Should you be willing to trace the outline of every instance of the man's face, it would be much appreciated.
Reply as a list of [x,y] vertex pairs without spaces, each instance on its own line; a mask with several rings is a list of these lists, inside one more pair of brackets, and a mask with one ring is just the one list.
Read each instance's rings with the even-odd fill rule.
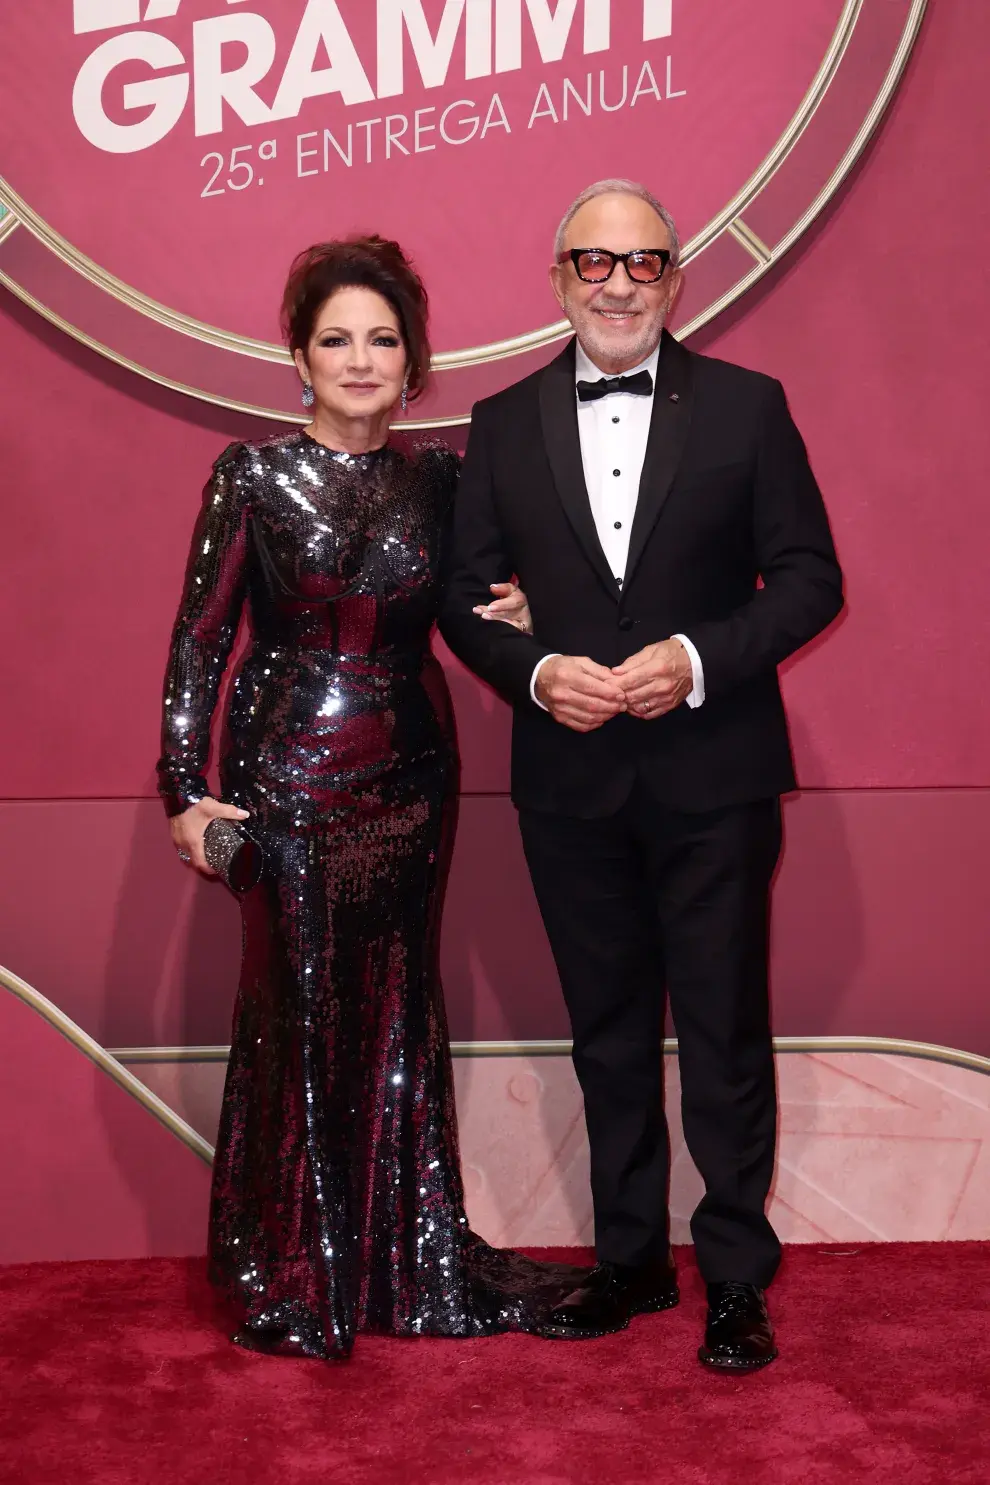
[[[555,295],[590,359],[603,371],[611,375],[623,374],[649,357],[659,343],[664,325],[682,281],[680,271],[668,266],[658,283],[634,283],[620,262],[605,283],[585,283],[580,277],[572,260],[551,266],[550,275]],[[599,248],[618,253],[671,249],[670,231],[645,200],[625,194],[607,194],[594,199],[580,209],[569,224],[563,250]]]

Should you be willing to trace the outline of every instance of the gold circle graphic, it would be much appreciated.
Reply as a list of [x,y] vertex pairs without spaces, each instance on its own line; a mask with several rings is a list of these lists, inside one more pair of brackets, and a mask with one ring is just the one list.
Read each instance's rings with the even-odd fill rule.
[[[676,332],[684,341],[735,302],[780,261],[824,210],[861,156],[898,86],[918,35],[928,0],[911,0],[899,42],[879,90],[858,131],[812,202],[778,243],[768,247],[747,224],[743,214],[771,182],[795,150],[835,82],[869,0],[845,0],[831,42],[813,80],[789,124],[755,172],[730,201],[685,245],[682,262],[687,265],[724,235],[734,239],[752,259],[753,267]],[[0,176],[0,203],[9,214],[0,220],[0,242],[21,224],[62,262],[94,286],[141,315],[181,335],[242,357],[289,366],[292,360],[283,346],[223,330],[163,305],[99,266],[41,218],[4,178]],[[264,407],[193,387],[139,363],[75,326],[15,281],[0,265],[0,282],[36,312],[89,348],[132,371],[174,391],[242,413],[290,423],[305,423],[304,414]],[[520,335],[434,355],[432,366],[439,373],[490,364],[536,351],[568,336],[572,328],[564,319]],[[465,425],[471,420],[470,413],[403,421],[397,426],[411,430]]]

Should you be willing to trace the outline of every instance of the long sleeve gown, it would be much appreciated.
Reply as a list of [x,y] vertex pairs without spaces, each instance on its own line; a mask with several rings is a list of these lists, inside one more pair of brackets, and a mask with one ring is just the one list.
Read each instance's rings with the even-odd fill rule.
[[247,826],[264,847],[262,882],[243,898],[243,960],[214,1171],[209,1248],[210,1273],[240,1310],[239,1342],[253,1347],[335,1358],[349,1353],[357,1330],[468,1337],[513,1328],[534,1329],[568,1276],[487,1244],[470,1232],[464,1212],[449,1048],[438,966],[440,911],[455,822],[458,765],[449,694],[429,644],[438,602],[440,545],[457,483],[458,459],[446,448],[384,449],[356,457],[334,453],[302,432],[253,444],[234,444],[217,460],[198,521],[166,676],[160,788],[169,815],[204,797],[211,721],[244,602],[250,610],[251,645],[234,681],[220,752],[221,797],[251,812]]

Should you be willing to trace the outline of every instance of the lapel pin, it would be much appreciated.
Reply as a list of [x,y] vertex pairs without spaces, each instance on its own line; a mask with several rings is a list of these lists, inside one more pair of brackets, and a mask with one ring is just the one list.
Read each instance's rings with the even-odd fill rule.
[[678,403],[680,399],[678,393],[675,392],[670,394],[669,400],[674,403]]

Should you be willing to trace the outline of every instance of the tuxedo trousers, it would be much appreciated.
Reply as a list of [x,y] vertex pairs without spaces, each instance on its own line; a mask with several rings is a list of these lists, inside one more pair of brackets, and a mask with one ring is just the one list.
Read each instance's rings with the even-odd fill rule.
[[765,1212],[774,1165],[777,1109],[768,997],[768,930],[770,886],[781,848],[780,800],[766,799],[707,813],[675,812],[657,802],[640,781],[620,809],[604,818],[585,819],[522,809],[520,823],[525,854],[571,1020],[574,1064],[582,1092],[589,1140],[596,1250],[599,1260],[635,1267],[664,1257],[668,1249],[670,1148],[664,1106],[662,1042],[668,999],[677,1035],[685,1141],[706,1189],[690,1223],[699,1266],[706,1283],[732,1280],[766,1286],[779,1266],[780,1245]]

